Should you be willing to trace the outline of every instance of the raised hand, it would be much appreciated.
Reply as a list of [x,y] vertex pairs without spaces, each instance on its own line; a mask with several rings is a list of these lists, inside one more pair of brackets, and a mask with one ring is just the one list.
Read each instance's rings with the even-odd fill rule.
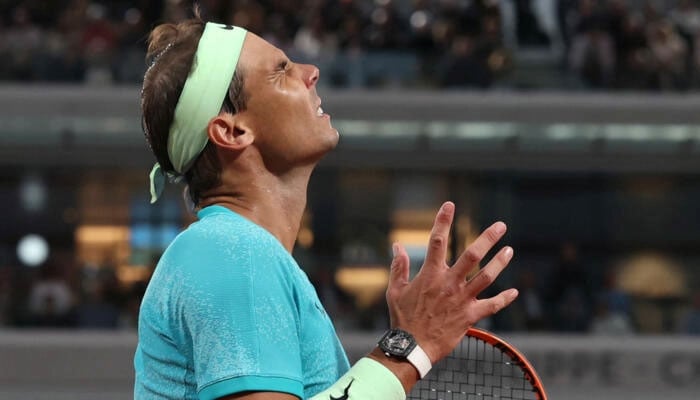
[[506,224],[497,221],[472,242],[451,268],[446,262],[447,248],[450,229],[454,216],[454,204],[446,201],[439,210],[432,229],[425,261],[415,278],[409,282],[409,256],[399,243],[393,245],[394,257],[391,267],[390,280],[386,295],[392,326],[410,332],[430,358],[433,364],[450,353],[463,337],[468,328],[483,318],[493,314],[510,304],[519,295],[516,289],[506,290],[489,299],[477,299],[478,295],[493,282],[513,257],[513,249],[507,246],[501,249],[474,277],[467,281],[467,274],[477,266],[489,251],[506,233]]

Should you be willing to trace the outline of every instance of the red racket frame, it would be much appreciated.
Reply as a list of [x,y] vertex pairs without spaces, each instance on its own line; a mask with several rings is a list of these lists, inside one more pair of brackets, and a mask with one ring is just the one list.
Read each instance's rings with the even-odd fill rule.
[[525,377],[532,385],[535,393],[539,400],[547,400],[548,398],[541,380],[532,365],[520,351],[512,345],[499,337],[488,331],[478,328],[471,328],[467,331],[466,336],[470,336],[483,341],[499,349],[521,367]]

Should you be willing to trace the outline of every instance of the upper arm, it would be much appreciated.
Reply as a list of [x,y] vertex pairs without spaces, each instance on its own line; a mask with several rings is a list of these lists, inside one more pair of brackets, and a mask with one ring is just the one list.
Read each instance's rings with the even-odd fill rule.
[[[196,251],[185,256],[199,258],[191,262],[199,267],[179,280],[185,283],[177,307],[177,314],[173,319],[179,323],[178,330],[184,332],[191,342],[191,355],[198,394],[201,399],[215,399],[231,393],[244,393],[254,396],[258,393],[275,393],[252,399],[297,400],[304,392],[296,306],[284,275],[280,273],[275,260],[257,247],[259,241],[250,240],[244,243],[210,240],[200,244]],[[290,397],[277,397],[278,393],[288,393]]]
[[277,392],[249,392],[245,393],[241,393],[222,397],[216,400],[299,400],[299,398],[293,395]]

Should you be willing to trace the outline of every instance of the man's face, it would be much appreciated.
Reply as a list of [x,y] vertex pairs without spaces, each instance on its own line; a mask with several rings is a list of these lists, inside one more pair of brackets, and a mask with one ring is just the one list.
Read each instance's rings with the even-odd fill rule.
[[241,114],[255,136],[254,144],[259,150],[269,170],[276,172],[281,172],[300,165],[312,165],[319,161],[321,157],[336,146],[339,137],[337,131],[331,125],[329,115],[322,112],[320,108],[321,100],[315,91],[319,73],[315,66],[292,63],[282,51],[252,33],[248,33],[244,45],[239,62],[244,72],[244,89],[248,97],[246,110]]

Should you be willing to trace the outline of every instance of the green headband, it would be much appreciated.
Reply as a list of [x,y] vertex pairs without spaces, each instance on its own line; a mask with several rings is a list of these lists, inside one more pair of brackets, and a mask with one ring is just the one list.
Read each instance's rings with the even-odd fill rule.
[[[219,114],[234,74],[247,32],[244,28],[212,23],[206,23],[204,31],[199,41],[191,70],[178,100],[168,138],[168,156],[176,172],[181,175],[187,171],[205,147],[208,141],[207,127],[212,118]],[[151,203],[156,202],[162,193],[166,182],[166,175],[157,162],[149,174],[150,180]]]

